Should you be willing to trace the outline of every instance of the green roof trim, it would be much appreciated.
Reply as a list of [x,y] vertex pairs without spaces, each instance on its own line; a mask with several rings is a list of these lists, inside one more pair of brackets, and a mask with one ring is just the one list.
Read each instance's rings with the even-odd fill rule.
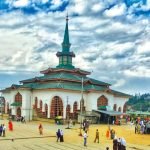
[[98,110],[106,110],[107,108],[107,106],[103,105],[101,106],[100,107],[99,105]]
[[128,111],[125,113],[129,114],[142,115],[146,115],[150,116],[150,112],[137,111]]
[[20,102],[14,102],[10,105],[13,106],[18,106],[16,107],[22,106],[22,103]]
[[118,91],[112,90],[111,91],[114,95],[119,96],[131,97],[133,95],[126,94]]
[[97,110],[92,110],[92,111],[106,114],[110,116],[115,116],[126,115],[126,114],[121,112],[115,111],[111,111]]

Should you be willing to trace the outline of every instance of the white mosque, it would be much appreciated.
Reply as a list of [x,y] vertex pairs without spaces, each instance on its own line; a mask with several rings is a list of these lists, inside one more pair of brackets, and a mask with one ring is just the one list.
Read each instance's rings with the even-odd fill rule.
[[86,114],[86,112],[91,112],[91,114],[93,110],[102,112],[100,113],[110,114],[107,112],[111,112],[117,114],[125,113],[126,109],[126,103],[131,95],[112,90],[109,83],[107,83],[93,79],[89,77],[90,72],[85,71],[75,67],[72,63],[72,58],[75,57],[74,52],[70,51],[69,33],[68,26],[68,16],[66,19],[66,24],[63,42],[62,45],[62,51],[56,53],[56,57],[57,56],[59,60],[59,64],[54,68],[49,68],[40,72],[42,75],[38,77],[33,77],[33,78],[20,81],[20,85],[16,85],[14,84],[10,87],[6,88],[1,91],[3,96],[5,100],[4,111],[12,115],[25,116],[27,120],[32,120],[35,113],[38,117],[47,118],[54,118],[57,116],[61,116],[65,119],[68,116],[73,119],[77,119],[78,115],[81,111]]

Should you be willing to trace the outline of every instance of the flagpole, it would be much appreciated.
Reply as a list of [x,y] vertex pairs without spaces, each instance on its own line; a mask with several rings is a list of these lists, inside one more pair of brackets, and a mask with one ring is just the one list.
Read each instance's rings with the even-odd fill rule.
[[80,122],[80,131],[79,136],[82,136],[82,131],[81,133],[82,125],[82,110],[83,96],[83,78],[82,76],[81,89],[81,99],[80,106],[81,104],[80,109],[81,107],[80,114],[81,119]]

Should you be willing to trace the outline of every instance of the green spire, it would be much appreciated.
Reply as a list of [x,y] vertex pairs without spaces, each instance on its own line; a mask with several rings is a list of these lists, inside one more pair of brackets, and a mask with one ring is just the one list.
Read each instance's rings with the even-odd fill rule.
[[76,68],[72,65],[72,57],[75,57],[75,54],[72,52],[70,52],[70,47],[71,45],[69,41],[69,36],[68,23],[68,19],[69,21],[68,16],[67,14],[66,19],[66,25],[65,29],[64,38],[62,44],[62,50],[61,52],[57,52],[56,56],[59,58],[59,65],[55,67],[60,68],[72,69]]
[[68,15],[67,13],[66,20],[66,24],[64,37],[62,45],[62,52],[69,52],[71,44],[70,45],[69,39],[69,35],[68,26],[68,22],[69,18],[68,20]]

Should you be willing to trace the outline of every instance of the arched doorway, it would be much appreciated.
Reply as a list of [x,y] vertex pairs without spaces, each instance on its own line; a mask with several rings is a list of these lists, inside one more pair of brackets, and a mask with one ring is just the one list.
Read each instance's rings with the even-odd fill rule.
[[21,116],[21,112],[22,100],[22,95],[18,92],[15,96],[15,100],[17,108],[16,109],[16,115],[20,117]]
[[42,112],[43,103],[41,99],[40,102],[40,111]]
[[18,106],[17,111],[16,113],[18,117],[21,117],[21,108],[19,107]]
[[78,106],[76,100],[73,105],[73,115],[74,119],[77,119],[77,108]]
[[[97,109],[100,110],[105,110],[106,111],[107,110],[106,106],[108,106],[108,99],[103,95],[101,96],[97,99]],[[109,117],[110,116],[104,113],[99,114],[101,115],[99,121],[104,123],[108,123],[109,122],[110,123],[111,118]]]
[[36,96],[35,99],[35,103],[34,108],[37,109],[38,105],[38,100]]
[[[106,106],[108,106],[108,102],[107,98],[103,95],[102,96],[98,98],[97,103],[97,108],[99,109],[106,109]],[[102,108],[102,107],[103,107],[104,108]]]
[[50,114],[51,118],[54,118],[58,116],[63,116],[63,104],[62,99],[58,96],[56,96],[52,99],[51,106],[50,105],[51,109],[49,110],[51,110]]
[[49,105],[45,104],[45,115],[47,118],[48,110],[48,106]]
[[121,107],[120,108],[119,106],[118,111],[121,112]]
[[117,109],[117,104],[114,104],[113,110],[116,111]]

